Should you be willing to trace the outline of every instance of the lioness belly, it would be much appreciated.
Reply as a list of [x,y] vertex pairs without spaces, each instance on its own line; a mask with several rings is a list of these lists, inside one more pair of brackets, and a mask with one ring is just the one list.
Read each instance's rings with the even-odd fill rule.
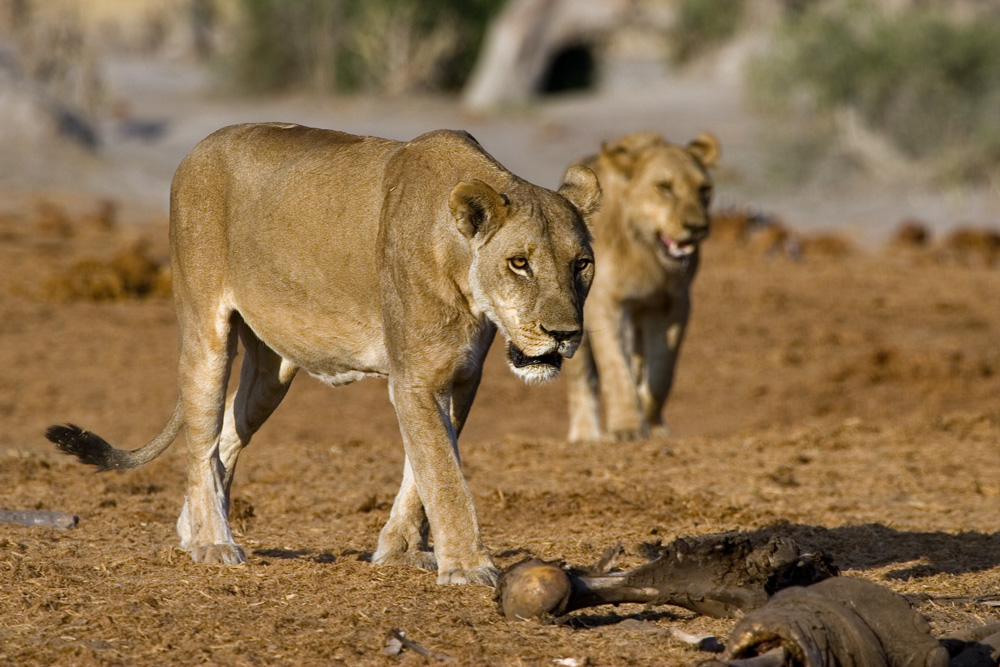
[[261,310],[237,307],[243,318],[260,340],[285,359],[326,383],[335,386],[345,384],[370,376],[385,376],[388,372],[388,359],[380,326],[345,310],[331,315],[316,311],[306,314],[295,305],[283,304]]
[[332,374],[323,374],[310,372],[311,375],[330,386],[339,386],[347,384],[369,377],[384,377],[386,374],[367,373],[356,371],[344,371],[344,372]]

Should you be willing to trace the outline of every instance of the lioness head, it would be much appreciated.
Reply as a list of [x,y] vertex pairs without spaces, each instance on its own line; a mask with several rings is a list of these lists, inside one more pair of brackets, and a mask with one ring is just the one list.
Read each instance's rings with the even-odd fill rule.
[[584,301],[594,277],[594,264],[587,221],[599,205],[601,193],[595,174],[585,167],[576,167],[567,172],[564,183],[557,193],[522,182],[514,182],[507,191],[498,192],[481,180],[459,183],[451,193],[449,205],[460,232],[468,239],[474,258],[470,269],[469,282],[476,304],[498,328],[507,341],[508,365],[525,382],[544,382],[558,375],[563,357],[571,357],[581,341]]
[[709,207],[714,187],[708,169],[717,162],[720,144],[712,134],[702,133],[685,147],[671,144],[655,133],[636,133],[603,146],[598,162],[602,170],[613,173],[615,186],[605,183],[602,173],[602,185],[608,188],[617,186],[623,190],[622,196],[614,198],[622,203],[621,217],[639,242],[653,244],[664,261],[683,260],[692,254],[709,232]]

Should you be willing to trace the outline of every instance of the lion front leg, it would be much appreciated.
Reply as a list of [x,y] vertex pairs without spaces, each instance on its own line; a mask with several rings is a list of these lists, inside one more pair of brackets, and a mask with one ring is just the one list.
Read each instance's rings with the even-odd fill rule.
[[598,440],[601,435],[600,423],[599,380],[590,343],[589,335],[585,335],[573,359],[565,361],[563,365],[563,373],[566,378],[569,420],[568,440],[575,443]]
[[[483,543],[478,520],[470,492],[461,472],[455,431],[450,418],[450,406],[443,391],[436,395],[424,386],[400,386],[394,382],[392,394],[415,487],[424,507],[434,541],[439,584],[454,584],[478,583],[492,585],[499,573]],[[393,525],[392,517],[380,537],[378,554],[386,554],[398,549],[399,540],[413,539],[414,499],[404,477],[403,498],[398,497],[400,520]]]
[[653,432],[668,435],[669,431],[663,419],[663,410],[673,384],[677,360],[690,314],[690,298],[685,294],[679,296],[666,310],[646,312],[638,324],[641,332],[642,360],[643,367],[639,387],[639,394],[645,419]]
[[632,317],[621,304],[596,304],[593,309],[587,311],[589,334],[599,378],[601,401],[604,407],[606,431],[611,438],[618,441],[624,441],[647,437],[649,432],[641,411],[632,364]]

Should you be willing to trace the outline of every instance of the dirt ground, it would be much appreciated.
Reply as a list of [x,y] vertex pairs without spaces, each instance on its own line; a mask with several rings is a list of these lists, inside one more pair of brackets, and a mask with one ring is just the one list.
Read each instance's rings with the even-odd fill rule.
[[[250,561],[239,567],[195,566],[179,548],[173,526],[182,501],[185,455],[183,441],[140,471],[96,475],[58,452],[42,436],[47,425],[68,420],[94,430],[118,446],[136,447],[161,429],[175,401],[176,327],[171,300],[160,295],[155,266],[166,259],[165,222],[118,220],[94,198],[65,201],[28,200],[0,217],[0,508],[61,510],[79,515],[79,527],[66,530],[0,524],[0,664],[37,665],[409,665],[443,662],[415,654],[383,655],[387,629],[396,628],[429,650],[468,665],[557,665],[691,664],[708,656],[676,640],[671,630],[725,635],[734,622],[704,618],[678,608],[625,605],[576,612],[568,624],[547,626],[503,621],[486,587],[438,587],[433,573],[366,563],[400,480],[403,453],[383,382],[372,380],[333,390],[304,375],[243,457],[234,488],[234,525]],[[933,596],[919,607],[940,633],[1000,618],[1000,609],[975,596],[995,596],[1000,585],[1000,347],[1000,268],[993,267],[989,241],[947,251],[939,238],[926,247],[849,249],[829,239],[802,243],[795,254],[762,250],[763,236],[735,242],[720,229],[708,246],[694,297],[694,313],[667,416],[673,436],[630,444],[573,446],[566,443],[563,383],[527,389],[492,355],[463,443],[464,467],[490,549],[503,566],[530,554],[587,565],[619,541],[626,547],[625,567],[639,564],[638,544],[728,531],[792,537],[807,549],[825,549],[844,570],[903,592]]]

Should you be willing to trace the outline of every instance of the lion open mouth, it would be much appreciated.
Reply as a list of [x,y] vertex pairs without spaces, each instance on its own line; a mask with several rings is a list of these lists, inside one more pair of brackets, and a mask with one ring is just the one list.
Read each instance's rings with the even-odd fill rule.
[[659,238],[662,248],[667,255],[675,259],[684,259],[690,256],[697,248],[697,243],[693,240],[678,241],[661,234]]
[[562,358],[558,353],[550,353],[537,356],[531,356],[527,355],[513,344],[509,342],[507,351],[511,364],[516,368],[525,368],[533,366],[551,366],[557,369],[561,368]]

